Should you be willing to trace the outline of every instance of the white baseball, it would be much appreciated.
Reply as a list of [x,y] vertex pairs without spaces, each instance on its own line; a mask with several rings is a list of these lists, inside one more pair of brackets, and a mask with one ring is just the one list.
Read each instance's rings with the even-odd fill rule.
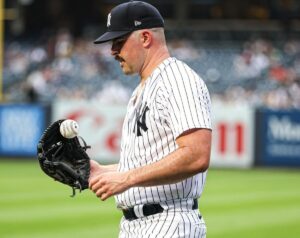
[[60,126],[60,132],[63,137],[68,138],[68,139],[73,138],[77,135],[79,130],[79,126],[77,122],[73,120],[69,119],[63,121]]

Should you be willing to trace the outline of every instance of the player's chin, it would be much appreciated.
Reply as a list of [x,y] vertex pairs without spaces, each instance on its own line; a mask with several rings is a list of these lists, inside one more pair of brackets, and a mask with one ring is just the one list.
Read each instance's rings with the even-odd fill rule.
[[129,75],[127,76],[132,75],[134,74],[134,73],[126,71],[123,71],[125,75]]
[[134,71],[130,69],[131,68],[125,67],[123,65],[122,70],[125,75],[132,75],[136,72],[132,72]]

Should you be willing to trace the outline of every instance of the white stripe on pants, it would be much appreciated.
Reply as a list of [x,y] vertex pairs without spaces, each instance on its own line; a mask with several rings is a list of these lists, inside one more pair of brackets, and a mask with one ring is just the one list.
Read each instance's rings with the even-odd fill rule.
[[140,218],[132,221],[128,221],[123,217],[120,224],[120,229],[119,238],[195,238],[206,238],[206,227],[205,222],[203,218],[200,219],[200,214],[198,210],[191,210],[180,212],[165,210],[164,212],[146,217]]

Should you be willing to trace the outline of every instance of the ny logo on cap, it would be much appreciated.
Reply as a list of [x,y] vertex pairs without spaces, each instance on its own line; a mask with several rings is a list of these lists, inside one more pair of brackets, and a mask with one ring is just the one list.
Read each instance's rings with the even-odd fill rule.
[[107,26],[108,28],[111,24],[111,13],[109,13],[107,17]]

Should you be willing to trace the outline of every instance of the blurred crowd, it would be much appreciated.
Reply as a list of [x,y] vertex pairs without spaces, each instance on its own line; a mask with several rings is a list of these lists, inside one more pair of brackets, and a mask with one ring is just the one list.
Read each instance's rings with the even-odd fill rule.
[[263,40],[254,40],[256,41],[244,43],[240,54],[235,57],[233,61],[233,68],[237,78],[239,81],[244,82],[245,87],[234,87],[226,93],[228,97],[238,100],[238,98],[261,105],[265,105],[271,108],[300,108],[300,41],[293,41],[295,40],[274,43],[274,42]]
[[[109,103],[122,104],[127,102],[133,89],[138,84],[138,78],[123,75],[119,66],[110,55],[110,44],[93,45],[93,39],[81,38],[74,38],[68,31],[63,30],[42,43],[34,43],[30,40],[6,42],[3,75],[3,83],[5,102],[50,102],[54,99],[83,99],[96,100],[102,103]],[[263,39],[256,39],[245,42],[220,42],[216,43],[174,38],[168,39],[170,52],[174,56],[187,62],[206,82],[211,93],[212,99],[217,98],[230,103],[238,101],[257,106],[263,106],[271,108],[300,108],[300,41],[294,40],[287,40],[280,42]]]
[[66,31],[63,30],[43,44],[32,44],[29,42],[14,42],[6,44],[5,50],[4,71],[4,83],[5,97],[6,101],[13,101],[48,102],[54,99],[72,98],[76,99],[87,98],[113,102],[126,101],[128,97],[128,89],[119,82],[120,80],[116,74],[116,66],[109,54],[109,45],[94,46],[91,39],[74,38]]

